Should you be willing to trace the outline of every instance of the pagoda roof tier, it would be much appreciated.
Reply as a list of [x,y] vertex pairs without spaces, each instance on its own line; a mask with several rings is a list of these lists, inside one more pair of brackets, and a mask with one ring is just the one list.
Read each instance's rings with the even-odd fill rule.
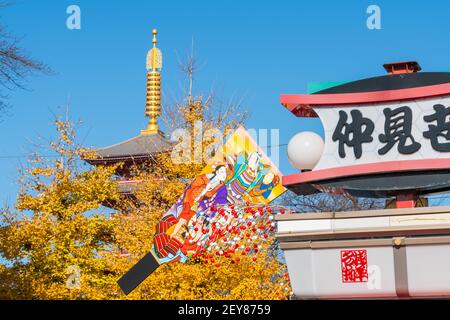
[[132,160],[145,160],[160,153],[163,153],[171,150],[174,144],[160,133],[156,133],[154,134],[142,134],[122,142],[106,147],[101,148],[94,150],[98,158],[84,158],[85,161],[93,165],[111,163]]

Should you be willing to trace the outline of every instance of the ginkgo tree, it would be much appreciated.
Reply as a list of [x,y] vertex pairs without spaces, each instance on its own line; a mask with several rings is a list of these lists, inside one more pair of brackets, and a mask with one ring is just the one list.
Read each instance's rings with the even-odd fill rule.
[[[172,263],[163,265],[128,297],[122,294],[116,282],[151,246],[156,224],[169,205],[179,197],[186,183],[176,177],[187,169],[182,165],[179,170],[163,160],[157,173],[142,172],[141,176],[142,182],[136,192],[137,202],[121,197],[113,178],[116,167],[91,167],[83,170],[78,163],[87,150],[75,144],[75,133],[70,122],[57,120],[55,123],[59,139],[49,144],[56,154],[54,158],[34,156],[23,170],[19,179],[21,186],[15,208],[6,208],[1,212],[0,251],[3,258],[0,264],[0,298],[23,299],[245,299],[277,299],[289,297],[290,291],[285,265],[279,259],[272,233],[267,233],[264,245],[244,256],[239,253],[218,254],[220,250],[209,251],[185,263]],[[126,211],[119,208],[112,212],[102,205],[112,201],[122,204]],[[242,241],[246,244],[245,235]]]
[[[0,298],[23,299],[286,299],[291,293],[286,267],[280,256],[272,227],[264,235],[264,242],[244,255],[238,250],[223,247],[227,254],[221,254],[219,250],[208,251],[183,263],[171,263],[162,265],[130,295],[125,296],[115,282],[151,248],[156,225],[161,217],[180,196],[192,178],[199,174],[203,167],[203,163],[173,163],[170,153],[161,154],[152,159],[153,165],[145,168],[134,168],[136,180],[140,181],[132,199],[120,196],[115,179],[116,166],[83,167],[80,160],[92,152],[77,143],[74,124],[67,120],[56,119],[55,123],[57,136],[49,143],[55,157],[43,157],[35,154],[21,171],[19,179],[20,189],[15,207],[2,209],[0,221]],[[238,112],[238,104],[213,111],[214,104],[212,98],[193,97],[190,91],[188,97],[182,98],[169,114],[179,126],[193,133],[195,121],[202,121],[205,128],[219,128],[223,130],[231,130],[241,124],[245,115]],[[248,246],[248,237],[262,236],[251,228],[240,237],[239,246]],[[114,203],[115,210],[104,207]],[[252,210],[244,206],[240,210]]]
[[58,138],[48,144],[55,157],[43,157],[36,154],[31,157],[27,165],[21,169],[19,181],[20,187],[15,208],[5,208],[1,212],[0,252],[2,256],[0,274],[0,292],[2,298],[25,299],[50,299],[103,298],[108,296],[107,292],[115,285],[116,276],[111,272],[113,261],[102,258],[102,251],[113,249],[115,222],[102,204],[120,197],[113,179],[114,167],[93,167],[86,169],[80,168],[79,156],[88,151],[76,143],[74,125],[69,121],[58,119],[54,122]]

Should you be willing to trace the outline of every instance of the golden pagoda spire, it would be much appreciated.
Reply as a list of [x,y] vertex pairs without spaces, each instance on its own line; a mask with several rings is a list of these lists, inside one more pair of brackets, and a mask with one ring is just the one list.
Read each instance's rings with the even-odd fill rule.
[[157,41],[156,36],[158,31],[154,28],[152,32],[153,36],[152,42],[154,47],[148,52],[146,63],[147,71],[146,94],[146,106],[145,115],[150,118],[147,128],[145,130],[141,130],[141,134],[155,134],[160,132],[159,130],[157,118],[161,115],[161,80],[162,58],[162,52],[156,47]]

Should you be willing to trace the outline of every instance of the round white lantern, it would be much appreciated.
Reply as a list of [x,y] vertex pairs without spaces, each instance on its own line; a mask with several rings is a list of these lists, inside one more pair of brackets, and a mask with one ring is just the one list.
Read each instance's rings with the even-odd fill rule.
[[289,142],[287,148],[287,152],[289,161],[295,168],[303,170],[312,170],[316,165],[319,161],[322,154],[323,153],[324,143],[321,137],[317,134],[313,132],[300,132],[293,137]]

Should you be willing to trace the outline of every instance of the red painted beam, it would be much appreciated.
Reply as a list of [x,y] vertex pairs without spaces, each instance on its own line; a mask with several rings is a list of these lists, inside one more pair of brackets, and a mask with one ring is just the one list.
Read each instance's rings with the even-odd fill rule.
[[288,186],[293,185],[309,183],[316,183],[323,180],[361,175],[367,175],[383,173],[397,172],[414,171],[431,170],[450,169],[450,158],[444,159],[428,159],[414,160],[392,161],[378,163],[364,164],[315,170],[284,176],[282,178],[282,182],[284,186]]
[[407,100],[423,98],[450,94],[450,83],[443,84],[404,89],[353,93],[327,94],[282,94],[279,101],[291,112],[298,116],[309,117],[318,117],[312,109],[313,108],[348,105],[355,104],[365,104],[383,102]]

